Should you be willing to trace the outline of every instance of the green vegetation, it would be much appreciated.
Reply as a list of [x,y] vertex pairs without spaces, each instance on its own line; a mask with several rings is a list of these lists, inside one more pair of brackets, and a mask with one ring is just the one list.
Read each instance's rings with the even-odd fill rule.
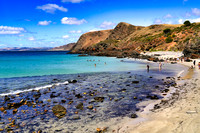
[[168,34],[171,33],[171,29],[167,28],[168,29],[164,29],[163,32],[164,34]]
[[188,20],[184,22],[184,24],[186,27],[191,25],[190,20],[189,22]]
[[173,40],[171,36],[168,36],[165,41],[167,43],[171,43]]
[[188,36],[184,41],[184,43],[189,41],[190,39]]

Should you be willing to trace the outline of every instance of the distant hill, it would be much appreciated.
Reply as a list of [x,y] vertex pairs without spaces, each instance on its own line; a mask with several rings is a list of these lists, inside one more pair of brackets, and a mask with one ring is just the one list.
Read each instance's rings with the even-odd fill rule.
[[10,48],[1,48],[0,51],[47,51],[53,48],[50,47],[40,47],[42,48],[38,47],[34,47],[36,48],[30,47],[12,47]]
[[75,43],[71,43],[69,44],[57,47],[50,49],[50,51],[69,51],[77,44]]
[[191,25],[187,26],[183,24],[175,25],[164,24],[147,26],[148,27],[136,26],[124,22],[120,22],[114,29],[90,32],[83,34],[79,39],[75,46],[71,49],[71,53],[79,53],[95,55],[112,56],[117,56],[122,57],[133,56],[146,51],[184,51],[186,56],[190,56],[192,54],[200,54],[200,23],[192,23]]

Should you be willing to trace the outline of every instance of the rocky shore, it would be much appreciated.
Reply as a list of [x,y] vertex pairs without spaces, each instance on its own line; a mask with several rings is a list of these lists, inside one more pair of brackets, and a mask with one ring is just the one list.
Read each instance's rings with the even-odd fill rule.
[[[118,132],[118,128],[115,126],[124,120],[129,120],[129,121],[138,117],[137,112],[141,112],[146,106],[137,107],[137,104],[146,101],[153,100],[153,101],[161,99],[169,93],[171,87],[173,88],[177,86],[174,77],[167,77],[164,75],[152,72],[145,75],[140,75],[133,72],[112,72],[114,73],[81,74],[72,76],[74,77],[67,82],[69,83],[57,85],[39,90],[33,90],[29,92],[24,92],[0,97],[0,132],[33,132],[37,133],[46,132],[86,132]],[[53,83],[59,82],[59,79],[53,79]],[[154,106],[155,109],[160,108],[159,106]]]
[[[156,106],[159,107],[158,109],[149,111],[149,108],[146,108],[148,111],[144,111],[139,114],[140,119],[129,121],[124,122],[122,127],[120,131],[119,130],[120,133],[124,132],[129,133],[161,133],[159,132],[166,133],[196,133],[200,130],[198,125],[200,121],[199,116],[199,110],[200,112],[199,103],[199,85],[200,81],[199,78],[200,72],[197,66],[193,69],[189,69],[189,73],[181,79],[185,79],[178,82],[178,86],[175,90],[175,91],[170,92],[171,96],[163,99],[157,102]],[[190,63],[181,63],[184,65],[189,66],[192,64]]]

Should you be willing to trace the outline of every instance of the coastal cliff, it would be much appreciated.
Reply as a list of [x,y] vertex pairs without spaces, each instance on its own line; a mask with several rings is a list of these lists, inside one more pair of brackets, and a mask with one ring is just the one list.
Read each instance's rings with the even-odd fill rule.
[[136,26],[124,22],[120,22],[114,29],[108,30],[89,32],[84,34],[80,37],[78,41],[70,51],[72,53],[89,54],[91,55],[106,56],[129,57],[128,56],[134,57],[138,55],[142,52],[151,51],[184,51],[185,56],[198,57],[200,52],[200,23],[193,23],[189,25],[180,24],[174,25],[165,24],[146,26],[148,27]]

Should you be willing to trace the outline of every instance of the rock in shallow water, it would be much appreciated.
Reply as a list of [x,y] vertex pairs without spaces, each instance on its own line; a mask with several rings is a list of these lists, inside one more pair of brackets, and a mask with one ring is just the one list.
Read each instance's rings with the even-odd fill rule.
[[93,99],[97,102],[103,102],[104,101],[104,97],[96,97]]
[[83,110],[83,103],[82,102],[77,105],[76,106],[77,109]]
[[64,117],[66,114],[66,108],[60,105],[55,105],[52,109],[53,112],[55,116],[59,118],[59,119]]
[[138,116],[134,113],[135,114],[131,114],[131,118],[137,118]]

